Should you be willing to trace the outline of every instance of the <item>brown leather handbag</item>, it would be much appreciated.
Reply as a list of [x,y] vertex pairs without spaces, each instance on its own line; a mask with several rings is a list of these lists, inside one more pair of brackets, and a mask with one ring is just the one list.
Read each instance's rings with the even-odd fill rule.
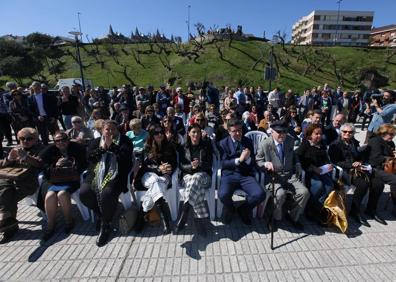
[[396,159],[394,158],[391,158],[387,159],[384,163],[384,170],[385,172],[393,174],[396,173]]
[[49,182],[53,183],[54,184],[61,183],[76,182],[80,181],[80,175],[75,164],[75,160],[73,158],[72,161],[68,162],[66,165],[61,167],[51,166],[50,171],[50,178]]

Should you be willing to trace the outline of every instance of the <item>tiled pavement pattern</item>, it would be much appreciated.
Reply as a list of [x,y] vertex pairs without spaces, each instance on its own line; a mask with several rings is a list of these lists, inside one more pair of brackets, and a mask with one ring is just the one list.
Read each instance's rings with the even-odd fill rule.
[[[148,227],[141,235],[122,237],[116,231],[110,243],[104,247],[96,248],[95,241],[97,233],[92,223],[82,222],[75,207],[75,214],[78,219],[76,227],[70,236],[65,236],[59,223],[57,235],[44,246],[39,245],[42,221],[37,208],[28,206],[21,202],[18,217],[20,224],[20,231],[11,242],[0,246],[0,281],[12,281],[75,280],[131,281],[287,281],[396,281],[396,221],[389,212],[381,210],[382,215],[388,220],[388,226],[381,225],[371,220],[372,228],[357,226],[352,223],[351,234],[347,236],[329,228],[324,229],[315,224],[306,221],[305,233],[298,233],[285,222],[275,234],[275,251],[270,250],[270,236],[264,220],[256,220],[252,227],[246,227],[238,219],[228,227],[218,222],[212,222],[208,238],[194,237],[192,228],[187,228],[183,234],[161,236],[159,227]],[[383,206],[387,195],[383,195],[381,202]],[[388,186],[385,191],[389,192]]]
[[275,251],[270,250],[270,236],[263,220],[256,220],[252,227],[246,227],[238,220],[229,226],[224,226],[220,223],[213,221],[208,238],[194,236],[190,227],[181,235],[160,235],[160,227],[148,227],[141,235],[122,237],[116,231],[110,243],[101,249],[95,246],[96,233],[93,224],[79,220],[73,234],[66,237],[60,227],[54,238],[46,246],[40,246],[41,219],[36,208],[22,204],[19,211],[20,231],[13,241],[0,246],[0,281],[77,280],[118,280],[159,281],[168,280],[177,281],[187,279],[195,281],[245,281],[318,281],[322,280],[355,281],[396,281],[396,223],[388,211],[382,214],[388,219],[389,226],[383,226],[371,220],[372,228],[360,227],[352,224],[352,234],[348,236],[338,233],[335,229],[323,228],[308,222],[304,233],[299,233],[286,223],[275,234]]

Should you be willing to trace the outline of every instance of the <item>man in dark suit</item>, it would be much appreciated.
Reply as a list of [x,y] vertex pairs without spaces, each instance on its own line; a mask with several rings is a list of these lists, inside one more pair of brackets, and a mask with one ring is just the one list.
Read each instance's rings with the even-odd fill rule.
[[29,108],[33,115],[36,126],[41,138],[43,144],[46,145],[48,144],[48,136],[49,132],[53,135],[58,128],[56,122],[56,117],[58,117],[58,110],[57,99],[50,94],[41,92],[41,87],[40,82],[34,81],[31,86],[33,90],[34,94],[29,97],[28,102]]
[[283,205],[286,201],[289,195],[290,203],[286,217],[297,229],[304,229],[300,221],[300,217],[304,211],[306,205],[310,196],[308,189],[298,180],[301,173],[301,166],[294,151],[294,140],[291,136],[287,134],[288,129],[287,124],[281,121],[275,121],[271,126],[271,137],[267,138],[259,145],[256,157],[257,165],[264,170],[274,173],[275,191],[275,198],[276,196],[274,215],[274,223],[272,228],[276,229],[276,221],[282,220],[282,211]]
[[330,125],[326,126],[324,130],[325,140],[327,145],[329,145],[335,141],[336,140],[337,140],[340,135],[340,129],[343,124],[344,124],[345,120],[345,116],[342,114],[337,114]]
[[221,182],[219,190],[219,198],[224,205],[223,212],[223,221],[226,225],[231,222],[234,209],[232,196],[237,189],[243,190],[247,195],[247,201],[241,206],[237,210],[242,220],[245,224],[250,225],[252,209],[265,199],[265,191],[257,182],[254,177],[255,160],[251,152],[253,152],[253,145],[250,139],[242,136],[242,124],[240,120],[235,119],[231,119],[227,124],[229,136],[219,142],[222,159],[222,173]]
[[168,107],[167,110],[167,116],[172,120],[173,128],[176,132],[183,136],[185,135],[185,129],[183,119],[179,117],[175,116],[175,109],[172,107]]

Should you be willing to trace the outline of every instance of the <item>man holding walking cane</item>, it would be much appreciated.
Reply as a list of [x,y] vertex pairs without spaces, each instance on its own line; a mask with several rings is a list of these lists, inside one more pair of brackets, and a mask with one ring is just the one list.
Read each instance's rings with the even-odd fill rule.
[[277,231],[277,222],[282,219],[282,210],[283,204],[287,201],[288,205],[285,217],[289,220],[296,229],[302,230],[304,227],[300,221],[300,217],[304,210],[310,195],[309,190],[300,182],[299,178],[301,174],[301,166],[294,151],[294,139],[287,134],[288,130],[286,123],[280,121],[276,121],[271,124],[271,137],[264,140],[259,146],[257,151],[256,160],[257,165],[263,170],[272,173],[272,183],[269,183],[269,190],[275,187],[274,198],[274,210],[272,216],[274,220],[272,220],[272,231]]

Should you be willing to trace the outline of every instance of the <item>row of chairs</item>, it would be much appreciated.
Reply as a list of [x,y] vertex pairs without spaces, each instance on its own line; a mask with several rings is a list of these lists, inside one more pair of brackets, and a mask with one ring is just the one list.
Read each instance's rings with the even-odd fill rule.
[[[222,213],[223,205],[219,199],[217,192],[220,186],[221,176],[221,160],[218,153],[213,153],[212,180],[211,187],[206,192],[206,199],[208,206],[210,219],[213,220],[220,217]],[[178,167],[172,175],[172,183],[171,188],[166,190],[165,197],[170,207],[172,220],[175,221],[178,216],[178,208],[180,204],[180,201],[184,201],[184,188],[180,182],[179,179],[181,172]],[[131,207],[133,203],[133,198],[130,192],[134,190],[137,205],[140,207],[145,191],[135,191],[132,187],[132,178],[137,169],[136,164],[138,163],[135,161],[135,166],[128,175],[128,192],[120,194],[119,199],[125,210]],[[79,196],[79,189],[70,196],[80,212],[82,217],[85,221],[94,220],[94,213],[81,203]],[[244,135],[252,140],[254,147],[254,154],[256,154],[258,146],[267,136],[264,132],[256,131],[246,133],[248,134]],[[254,217],[262,217],[267,203],[270,197],[268,195],[264,202],[254,209],[253,213]],[[36,193],[25,198],[26,203],[29,205],[37,205],[38,190]],[[256,171],[255,174],[256,179],[264,189],[265,178],[264,172]],[[237,197],[246,197],[246,193],[241,190],[236,190],[234,194]],[[39,174],[39,183],[41,186],[43,179],[43,175]],[[81,175],[81,182],[82,182],[86,172]]]

